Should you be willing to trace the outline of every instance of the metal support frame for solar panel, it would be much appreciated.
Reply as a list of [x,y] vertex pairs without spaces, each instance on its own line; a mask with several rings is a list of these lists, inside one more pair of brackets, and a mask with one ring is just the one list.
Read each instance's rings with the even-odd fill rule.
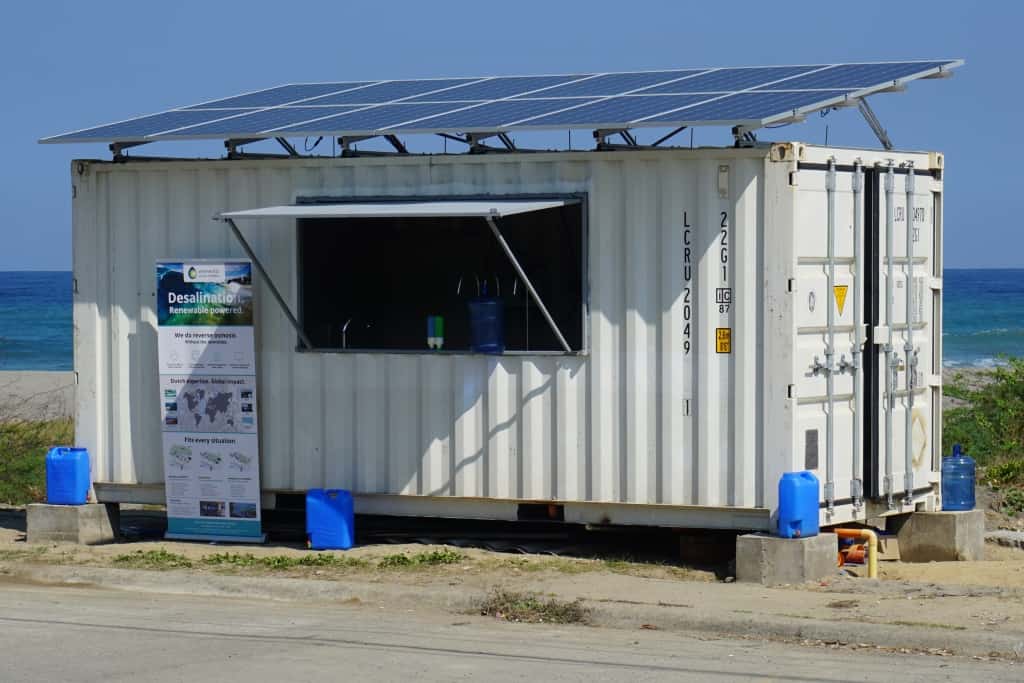
[[875,113],[868,103],[866,98],[860,98],[857,102],[858,109],[882,145],[885,150],[893,150],[894,146],[888,134]]
[[[870,95],[903,90],[911,80],[948,77],[963,61],[950,59],[809,65],[706,68],[637,72],[294,84],[258,91],[41,139],[41,143],[106,142],[118,156],[130,146],[156,141],[219,139],[235,142],[235,156],[239,140],[278,139],[290,157],[298,153],[286,139],[317,136],[350,141],[359,137],[384,137],[400,154],[409,152],[399,136],[435,133],[468,142],[469,151],[519,151],[508,133],[523,130],[585,130],[625,132],[627,145],[612,148],[645,148],[636,141],[634,130],[642,128],[669,128],[675,131],[697,126],[724,126],[735,130],[738,144],[752,144],[751,134],[765,126],[802,120],[810,112],[857,104]],[[484,146],[483,139],[497,136],[505,148]],[[671,134],[646,147],[659,147]],[[599,139],[599,148],[608,144],[607,135]]]

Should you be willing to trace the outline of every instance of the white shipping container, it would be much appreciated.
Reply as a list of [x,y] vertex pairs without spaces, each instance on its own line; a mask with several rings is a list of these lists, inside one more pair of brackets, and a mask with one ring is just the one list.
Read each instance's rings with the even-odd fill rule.
[[[73,162],[75,368],[78,374],[77,442],[91,452],[97,499],[108,502],[163,502],[154,263],[159,258],[195,259],[245,256],[218,213],[327,198],[581,197],[585,219],[583,351],[500,354],[307,351],[296,347],[296,333],[260,277],[256,281],[262,490],[268,506],[280,495],[322,486],[354,490],[357,512],[515,519],[523,504],[556,503],[567,521],[768,530],[777,507],[777,483],[783,472],[812,469],[822,481],[822,524],[836,524],[888,513],[937,508],[941,425],[941,245],[942,155],[827,148],[794,143],[747,148],[334,158]],[[300,306],[301,261],[294,218],[237,223],[292,309]],[[893,309],[888,317],[886,217],[892,207]],[[829,205],[833,206],[834,275],[829,286]],[[885,339],[889,338],[900,365],[886,366]],[[858,319],[865,342],[853,372]],[[907,226],[911,226],[912,276],[907,276]],[[912,294],[909,366],[906,288]],[[886,394],[886,367],[895,375],[895,390]],[[893,191],[885,192],[891,159]]]

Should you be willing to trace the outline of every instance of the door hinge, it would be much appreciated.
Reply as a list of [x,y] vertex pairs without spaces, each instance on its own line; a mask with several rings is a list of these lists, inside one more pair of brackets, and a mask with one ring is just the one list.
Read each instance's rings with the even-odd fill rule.
[[789,185],[793,187],[798,186],[798,171],[790,171],[789,176]]

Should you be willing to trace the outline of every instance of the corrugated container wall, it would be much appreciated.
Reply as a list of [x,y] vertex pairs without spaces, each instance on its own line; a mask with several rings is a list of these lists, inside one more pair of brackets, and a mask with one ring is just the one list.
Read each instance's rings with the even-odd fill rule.
[[[361,494],[771,509],[780,472],[803,468],[803,437],[792,428],[794,406],[785,393],[806,371],[769,354],[795,342],[796,323],[785,293],[795,267],[791,173],[795,171],[794,147],[606,153],[503,154],[465,156],[74,164],[75,365],[80,377],[76,440],[95,454],[95,479],[100,482],[159,485],[162,475],[157,366],[154,262],[158,259],[245,256],[224,223],[212,219],[217,212],[291,203],[310,195],[339,197],[586,194],[589,288],[585,354],[499,356],[297,352],[295,333],[260,279],[256,279],[262,489],[297,492],[314,487],[341,487]],[[297,242],[294,221],[269,221],[240,226],[291,306],[297,306]],[[730,353],[719,352],[716,330],[731,329]]]

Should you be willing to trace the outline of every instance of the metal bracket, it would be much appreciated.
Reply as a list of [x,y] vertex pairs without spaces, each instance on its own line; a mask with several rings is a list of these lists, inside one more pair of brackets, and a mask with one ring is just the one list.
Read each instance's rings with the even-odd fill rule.
[[858,98],[857,103],[858,109],[873,131],[885,150],[889,151],[894,149],[894,146],[886,131],[865,98]]
[[[345,157],[366,156],[382,156],[398,154],[409,154],[408,150],[398,137],[392,134],[381,136],[374,135],[356,136],[345,136],[337,138],[338,145],[341,150],[341,156]],[[382,137],[395,149],[395,152],[382,151],[376,150],[357,150],[352,148],[352,145],[358,142],[375,138]]]
[[224,146],[227,151],[227,158],[232,159],[242,158],[247,155],[238,148],[248,144],[266,139],[264,138],[242,138],[240,139],[229,139],[224,141]]
[[[638,148],[639,146],[635,138],[628,129],[598,129],[593,131],[593,136],[596,141],[596,150],[631,149]],[[607,142],[607,138],[616,134],[621,137],[625,144],[615,144]]]
[[734,138],[734,146],[738,148],[747,148],[756,146],[757,142],[757,138],[754,131],[743,126],[734,126],[732,129],[732,134]]
[[121,161],[126,157],[122,152],[126,149],[143,145],[150,143],[148,142],[117,142],[109,145],[109,150],[113,155],[113,161]]
[[[470,154],[476,154],[492,152],[504,152],[513,151],[517,152],[534,150],[524,150],[517,147],[507,132],[477,132],[475,133],[465,133],[463,137],[445,133],[437,133],[441,137],[468,145]],[[493,137],[498,138],[504,147],[496,147],[483,144],[483,141]]]

